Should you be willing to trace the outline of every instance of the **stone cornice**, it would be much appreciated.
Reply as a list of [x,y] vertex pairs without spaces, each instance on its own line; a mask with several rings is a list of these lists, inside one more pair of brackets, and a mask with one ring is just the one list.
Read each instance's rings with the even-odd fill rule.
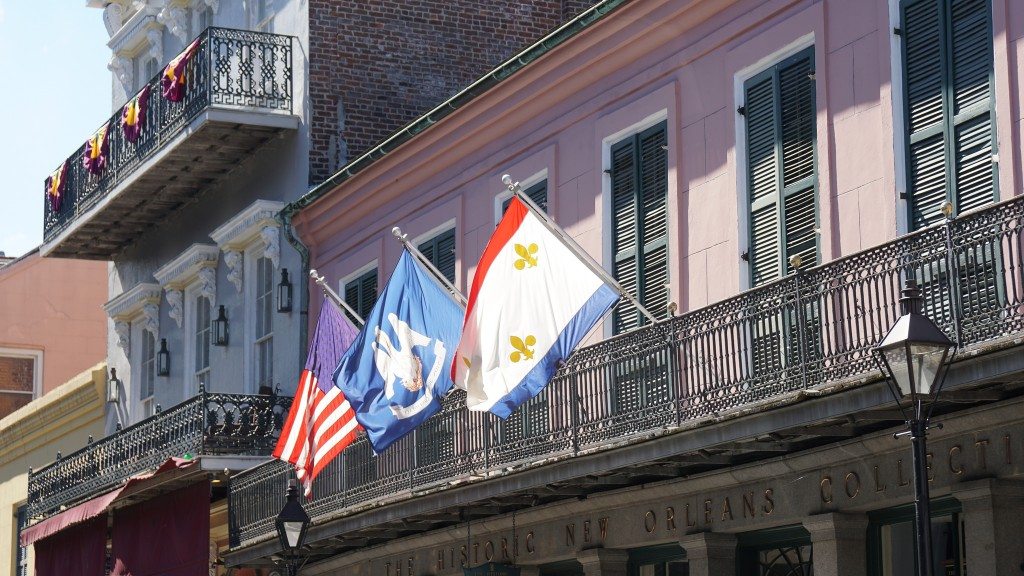
[[212,232],[210,236],[223,251],[241,251],[259,239],[263,228],[268,227],[278,228],[280,224],[277,219],[277,215],[284,206],[281,202],[258,200]]
[[159,306],[161,298],[161,288],[158,284],[148,283],[142,283],[112,299],[103,306],[109,317],[116,320],[126,320],[143,313],[147,304]]
[[216,268],[219,256],[219,250],[217,246],[209,244],[194,244],[178,256],[153,273],[158,283],[166,289],[182,290],[189,285],[196,279],[203,268]]
[[146,40],[146,32],[152,29],[160,31],[164,28],[157,20],[156,15],[159,9],[147,6],[141,9],[131,16],[111,38],[108,42],[108,47],[116,54],[126,54],[134,52],[142,42]]
[[11,461],[32,450],[43,448],[59,435],[54,432],[63,427],[78,428],[84,421],[72,427],[69,418],[82,418],[91,414],[90,420],[100,419],[103,415],[103,386],[105,382],[106,364],[100,364],[80,374],[64,384],[0,420],[0,461]]

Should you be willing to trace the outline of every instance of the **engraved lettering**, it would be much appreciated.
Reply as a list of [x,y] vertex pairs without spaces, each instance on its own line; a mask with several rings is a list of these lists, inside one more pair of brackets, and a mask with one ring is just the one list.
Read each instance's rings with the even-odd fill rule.
[[989,439],[982,439],[975,442],[975,445],[979,448],[978,453],[978,459],[979,465],[982,470],[986,470],[987,468],[986,449],[989,443]]
[[438,550],[436,567],[438,571],[442,571],[445,567],[444,554],[444,549]]
[[879,466],[875,465],[873,468],[874,483],[875,487],[875,492],[884,492],[886,489],[886,485],[880,481],[880,473]]
[[390,574],[391,567],[391,563],[390,562],[386,562],[385,565],[385,574],[388,575]]
[[533,543],[534,533],[531,531],[527,533],[525,541],[525,546],[527,553],[532,555],[535,551],[535,547]]
[[407,574],[408,576],[412,576],[413,574],[413,564],[414,558],[410,556],[407,560]]
[[690,515],[690,504],[686,502],[685,507],[685,521],[687,527],[692,527],[696,526],[696,520],[691,520]]
[[666,513],[666,531],[672,531],[676,529],[675,523],[674,512],[674,507],[666,507],[665,511]]
[[722,520],[734,520],[733,514],[731,508],[730,500],[728,496],[724,498],[722,509]]
[[954,445],[950,447],[948,454],[948,464],[950,472],[956,475],[963,475],[965,470],[962,463],[954,463],[954,456],[959,457],[962,450],[961,445]]
[[583,539],[585,543],[589,543],[591,540],[591,532],[590,527],[591,521],[586,519],[583,524]]
[[756,511],[754,503],[754,492],[752,491],[743,495],[743,507],[744,511],[743,514],[744,518],[748,517],[752,518],[756,517]]
[[607,534],[608,522],[608,517],[603,517],[599,519],[599,530],[602,541],[606,538]]
[[897,473],[898,485],[902,487],[902,486],[906,486],[909,484],[909,480],[904,480],[902,467],[903,461],[902,459],[897,459]]
[[479,562],[479,542],[474,542],[473,545],[473,560],[474,564],[478,564]]
[[712,524],[712,519],[711,515],[712,513],[712,500],[707,498],[704,502],[704,518],[706,524]]
[[493,559],[494,551],[494,547],[492,542],[489,540],[484,543],[484,551],[485,561],[490,561]]
[[934,482],[934,475],[932,467],[933,453],[928,452],[925,459],[926,467],[926,476],[929,482]]
[[820,495],[823,504],[830,504],[833,502],[832,485],[832,481],[830,476],[824,476],[820,482]]
[[566,524],[565,535],[565,540],[566,546],[575,546],[575,523]]
[[461,566],[466,567],[468,566],[468,551],[466,546],[463,544],[460,548],[460,560]]
[[1012,465],[1012,451],[1011,438],[1009,434],[1005,434],[1004,439],[1005,465]]
[[645,532],[649,533],[653,533],[656,528],[656,519],[655,514],[652,510],[648,510],[645,514],[644,519]]
[[501,537],[501,547],[502,555],[503,559],[507,560],[509,559],[508,542],[507,537]]
[[775,508],[775,503],[773,499],[773,488],[767,488],[764,492],[765,503],[762,507],[765,516],[769,516],[773,512]]
[[856,472],[852,471],[845,475],[845,492],[850,499],[854,499],[860,493],[861,487],[861,482],[859,476]]

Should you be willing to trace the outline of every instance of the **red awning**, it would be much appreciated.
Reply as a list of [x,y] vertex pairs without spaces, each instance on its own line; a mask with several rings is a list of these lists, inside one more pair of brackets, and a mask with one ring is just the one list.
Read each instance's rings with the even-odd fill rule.
[[21,546],[28,546],[36,541],[54,534],[66,528],[85,521],[105,513],[109,505],[114,502],[123,491],[135,484],[169,470],[181,469],[189,467],[195,464],[195,460],[188,460],[180,458],[171,458],[158,467],[154,472],[133,476],[119,488],[63,511],[22,531],[20,542]]

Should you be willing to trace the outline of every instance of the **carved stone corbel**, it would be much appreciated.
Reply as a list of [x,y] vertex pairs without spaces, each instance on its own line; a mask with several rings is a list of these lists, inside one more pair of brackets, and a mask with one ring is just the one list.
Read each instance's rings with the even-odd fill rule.
[[243,281],[243,259],[241,251],[230,250],[225,252],[224,257],[224,261],[228,268],[227,279],[234,284],[238,293],[241,293]]
[[275,269],[279,267],[280,253],[280,228],[277,226],[265,226],[260,231],[261,238],[265,246],[263,256],[270,259]]
[[182,327],[183,321],[183,295],[181,290],[173,289],[166,289],[166,297],[169,307],[169,317],[173,319],[179,328]]
[[127,356],[130,352],[130,322],[119,320],[114,322],[114,330],[118,338],[117,343],[118,345]]
[[216,302],[216,269],[211,267],[207,267],[199,270],[198,274],[199,282],[199,294],[207,299],[212,303]]
[[159,308],[158,304],[148,303],[143,306],[142,311],[143,312],[142,325],[143,330],[150,332],[155,338],[159,336]]

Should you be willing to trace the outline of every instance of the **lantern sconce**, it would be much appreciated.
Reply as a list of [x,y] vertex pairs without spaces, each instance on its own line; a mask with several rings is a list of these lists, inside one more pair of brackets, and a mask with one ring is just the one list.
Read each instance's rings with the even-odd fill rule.
[[278,313],[288,313],[292,311],[293,291],[293,287],[286,268],[281,268],[281,280],[277,288],[278,296]]
[[227,346],[229,338],[229,327],[224,305],[220,305],[219,308],[218,316],[213,322],[213,344],[217,346]]
[[114,404],[119,403],[121,382],[117,376],[116,368],[110,368],[110,374],[107,383],[107,390],[106,399],[107,403]]
[[161,346],[157,356],[157,375],[164,377],[169,376],[170,372],[170,356],[166,339],[161,339]]

